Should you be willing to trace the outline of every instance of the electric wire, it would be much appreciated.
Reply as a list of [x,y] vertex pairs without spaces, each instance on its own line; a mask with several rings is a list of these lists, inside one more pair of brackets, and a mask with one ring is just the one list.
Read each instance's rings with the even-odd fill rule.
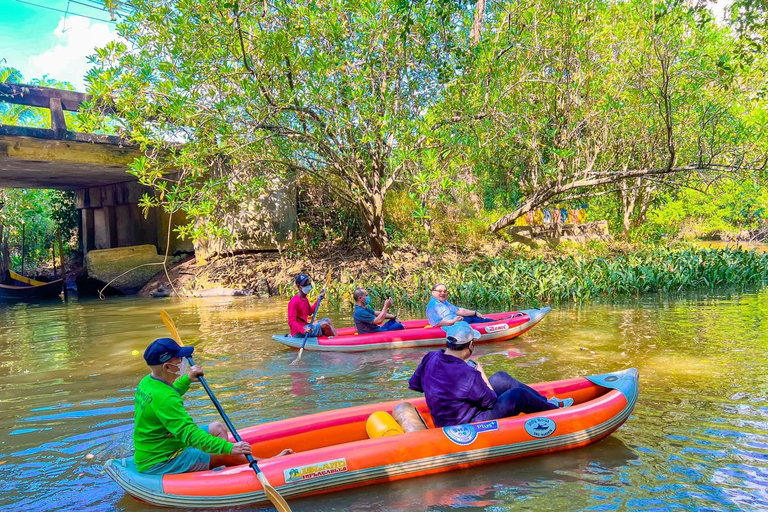
[[60,9],[38,4],[24,0],[16,0],[17,2],[40,8],[63,13],[68,15],[77,16],[89,19],[106,23],[116,24],[116,21],[102,19],[78,13],[70,12]]

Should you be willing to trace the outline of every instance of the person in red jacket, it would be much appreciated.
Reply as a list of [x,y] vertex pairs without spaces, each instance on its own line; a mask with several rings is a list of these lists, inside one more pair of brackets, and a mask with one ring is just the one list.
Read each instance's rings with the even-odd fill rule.
[[337,332],[332,322],[329,318],[323,318],[317,321],[313,324],[309,324],[309,319],[314,312],[320,299],[325,294],[323,290],[314,305],[310,305],[307,295],[312,289],[311,279],[307,274],[301,273],[295,279],[295,286],[298,292],[289,302],[287,313],[288,322],[291,335],[298,338],[303,338],[308,332],[310,337],[329,336],[336,336]]

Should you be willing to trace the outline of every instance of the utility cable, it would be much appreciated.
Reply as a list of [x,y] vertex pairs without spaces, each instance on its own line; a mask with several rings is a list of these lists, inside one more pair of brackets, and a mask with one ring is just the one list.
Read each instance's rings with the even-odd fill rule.
[[71,3],[102,11],[102,12],[111,14],[113,11],[121,15],[128,15],[127,11],[123,10],[119,7],[111,11],[105,7],[103,3],[98,0],[91,2],[87,3],[76,0],[68,0],[68,4]]
[[16,0],[17,2],[28,5],[49,10],[71,15],[85,18],[106,23],[116,24],[116,22],[111,20],[106,20],[89,16],[82,14],[70,12],[64,10],[51,7],[30,2],[23,0]]

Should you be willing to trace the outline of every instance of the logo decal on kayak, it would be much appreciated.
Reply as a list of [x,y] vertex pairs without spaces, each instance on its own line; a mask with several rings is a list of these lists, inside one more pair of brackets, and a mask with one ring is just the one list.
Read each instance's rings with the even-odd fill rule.
[[342,458],[341,459],[331,460],[284,470],[284,474],[286,483],[306,480],[337,473],[347,472],[348,470],[346,459]]
[[498,430],[498,422],[494,420],[495,421],[488,421],[475,424],[468,424],[444,427],[443,428],[444,435],[453,442],[460,445],[467,445],[471,444],[476,440],[478,433]]
[[499,324],[485,327],[485,330],[488,334],[509,329],[509,328],[508,324],[504,323],[505,324]]
[[533,418],[525,422],[525,429],[528,434],[534,437],[541,438],[547,437],[556,431],[556,425],[554,421],[548,418]]

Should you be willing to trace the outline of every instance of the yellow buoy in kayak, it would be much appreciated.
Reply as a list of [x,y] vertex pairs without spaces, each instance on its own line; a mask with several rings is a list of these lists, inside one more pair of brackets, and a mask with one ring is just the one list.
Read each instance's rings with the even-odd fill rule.
[[403,430],[393,417],[389,413],[382,411],[377,411],[370,415],[366,423],[366,431],[370,439],[401,434],[404,434]]

